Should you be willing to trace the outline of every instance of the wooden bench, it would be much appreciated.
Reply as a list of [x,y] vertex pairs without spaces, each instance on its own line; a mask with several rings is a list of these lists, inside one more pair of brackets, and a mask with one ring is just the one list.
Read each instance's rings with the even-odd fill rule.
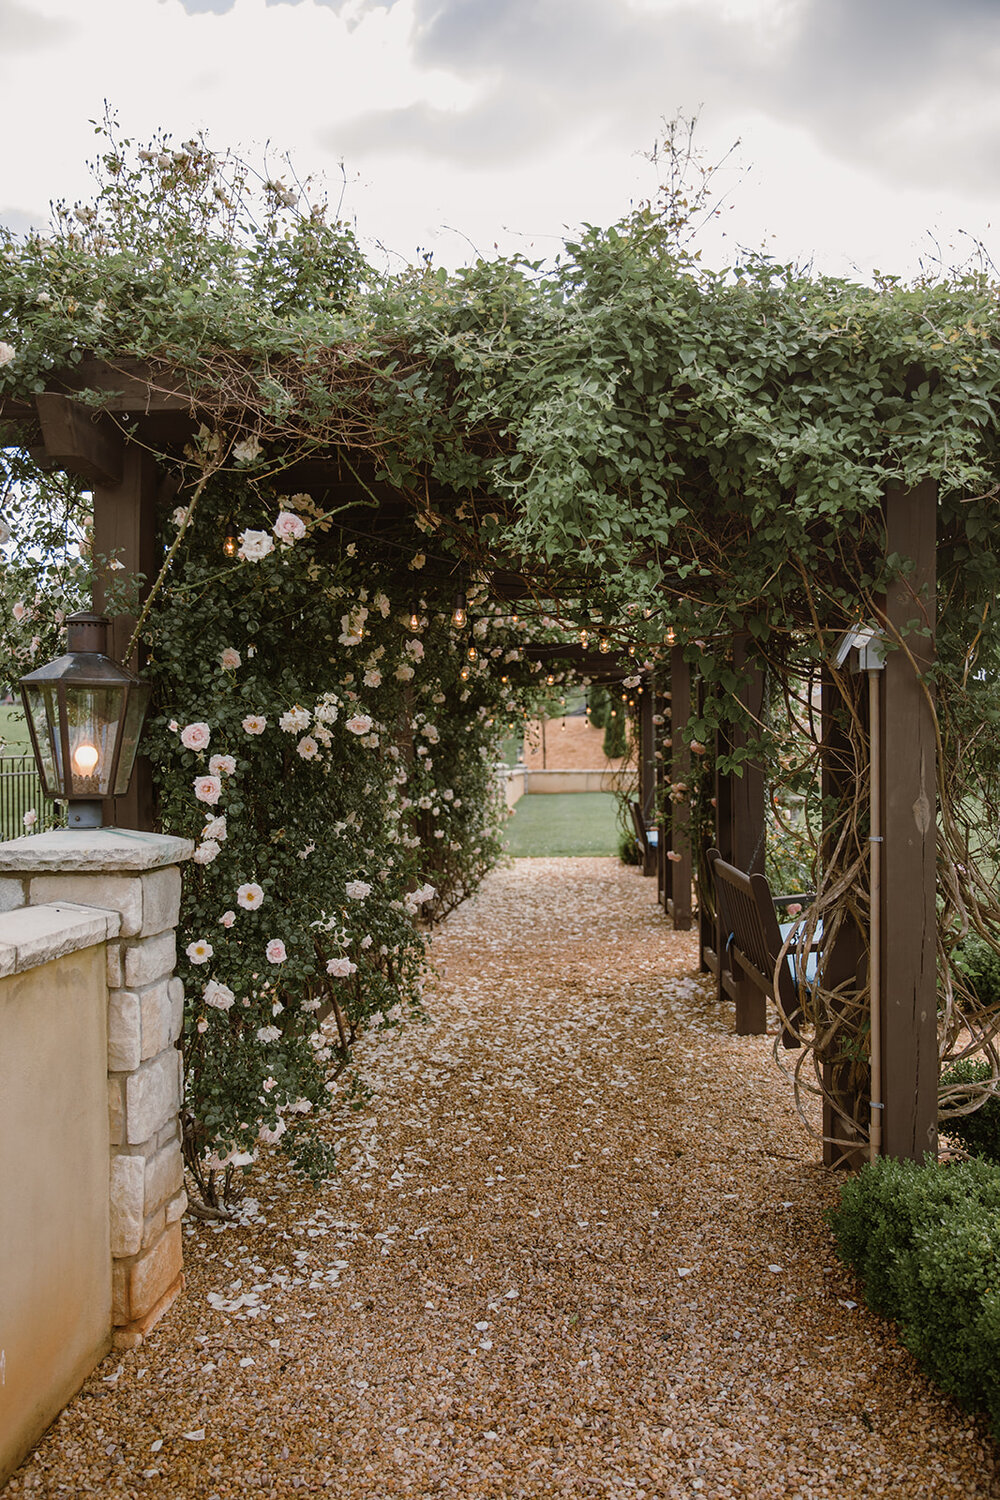
[[637,846],[642,859],[642,872],[644,876],[655,875],[657,867],[657,853],[659,834],[657,829],[647,827],[639,802],[635,800],[629,800],[629,809],[635,833]]
[[[736,1005],[736,1035],[754,1035],[766,1033],[766,1006],[768,998],[777,1002],[782,1021],[782,1042],[788,1047],[800,1045],[795,1030],[802,1018],[796,974],[797,958],[792,951],[778,970],[778,958],[783,945],[794,924],[779,924],[778,911],[797,904],[807,906],[813,897],[807,893],[774,898],[764,875],[747,873],[724,861],[718,849],[709,849],[706,858],[712,873],[723,933],[729,936],[719,957],[721,985]],[[809,982],[815,973],[816,956],[807,957],[805,976]],[[777,996],[774,985],[776,969],[779,986]]]

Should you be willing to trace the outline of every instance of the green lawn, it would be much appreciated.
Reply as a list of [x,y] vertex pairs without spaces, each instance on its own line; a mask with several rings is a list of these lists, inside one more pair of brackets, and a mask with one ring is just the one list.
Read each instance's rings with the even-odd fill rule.
[[619,833],[616,796],[610,793],[585,793],[563,794],[529,794],[521,798],[507,827],[508,851],[515,857],[614,855],[618,853]]
[[0,744],[11,754],[31,754],[29,732],[20,703],[14,705],[0,704]]

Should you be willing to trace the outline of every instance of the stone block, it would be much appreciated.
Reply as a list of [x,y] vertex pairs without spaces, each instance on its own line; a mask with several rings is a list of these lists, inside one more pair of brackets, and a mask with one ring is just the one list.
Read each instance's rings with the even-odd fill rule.
[[142,1231],[141,1248],[146,1250],[161,1238],[166,1226],[165,1208],[161,1206],[155,1213],[147,1217]]
[[124,986],[124,974],[122,954],[122,947],[119,941],[108,942],[106,950],[107,982],[110,991]]
[[122,1081],[116,1078],[108,1078],[109,1129],[110,1144],[113,1146],[125,1144],[125,1112],[123,1086]]
[[0,844],[0,874],[39,873],[66,870],[105,872],[139,872],[183,862],[191,857],[194,846],[191,840],[165,835],[107,827],[79,830],[58,829]]
[[138,993],[138,1001],[141,1017],[141,1058],[147,1059],[172,1047],[174,1039],[172,1032],[172,1012],[168,981],[162,980]]
[[[158,1132],[154,1144],[154,1148],[147,1154],[151,1155],[172,1145],[176,1145],[180,1150],[181,1144],[181,1134],[179,1118],[175,1116]],[[182,1074],[179,1070],[179,1088],[182,1084]],[[178,1058],[180,1063],[180,1054]]]
[[148,1216],[174,1196],[183,1185],[183,1161],[179,1143],[175,1139],[168,1146],[145,1159],[144,1212]]
[[179,917],[181,886],[180,870],[175,866],[153,870],[142,875],[142,917],[141,936],[148,937],[176,927]]
[[142,1246],[144,1223],[144,1193],[145,1161],[142,1156],[112,1156],[110,1178],[110,1223],[112,1256],[120,1258],[137,1254]]
[[116,990],[109,995],[108,1008],[108,1067],[110,1072],[130,1072],[139,1067],[142,1058],[141,1045],[141,1022],[140,1001],[138,995],[126,990]]
[[0,912],[11,911],[23,907],[27,902],[27,895],[25,883],[21,880],[13,877],[0,877]]
[[170,1288],[182,1271],[182,1233],[179,1221],[168,1226],[161,1237],[129,1267],[128,1286],[130,1319],[141,1319]]
[[112,1321],[115,1326],[120,1327],[130,1322],[129,1281],[129,1262],[122,1260],[112,1260]]
[[179,1073],[179,1053],[170,1050],[143,1064],[125,1079],[127,1143],[138,1145],[150,1140],[176,1113],[180,1104]]
[[167,1224],[179,1221],[182,1217],[188,1205],[188,1198],[186,1192],[183,1188],[165,1205],[165,1218]]
[[30,900],[33,906],[49,902],[67,902],[117,911],[121,918],[121,935],[125,937],[138,935],[142,926],[142,877],[137,874],[111,874],[69,870],[33,875],[30,880]]
[[175,1041],[180,1037],[183,1025],[184,1005],[184,992],[183,983],[180,979],[175,977],[169,981],[169,993],[171,1005],[171,1040]]
[[116,912],[84,907],[66,902],[59,902],[21,908],[12,912],[0,913],[0,947],[16,949],[16,972],[24,972],[62,956],[105,941],[117,934],[119,918]]
[[176,944],[173,929],[127,945],[124,954],[124,976],[126,985],[130,988],[137,989],[171,975],[176,963]]

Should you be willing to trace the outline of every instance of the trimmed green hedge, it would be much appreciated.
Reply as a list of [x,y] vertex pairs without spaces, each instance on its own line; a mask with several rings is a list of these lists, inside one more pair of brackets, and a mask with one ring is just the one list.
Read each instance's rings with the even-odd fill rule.
[[924,1164],[881,1158],[864,1166],[858,1175],[842,1185],[840,1205],[829,1213],[840,1257],[859,1275],[869,1307],[896,1322],[901,1339],[931,1377],[964,1407],[987,1413],[995,1436],[1000,1437],[1000,1168],[982,1159],[940,1164],[928,1157]]

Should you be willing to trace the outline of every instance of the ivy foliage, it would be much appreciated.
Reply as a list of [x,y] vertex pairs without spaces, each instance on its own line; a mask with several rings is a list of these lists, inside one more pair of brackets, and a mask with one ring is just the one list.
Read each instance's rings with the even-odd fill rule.
[[[0,417],[20,455],[39,438],[30,398],[57,378],[115,421],[106,381],[88,386],[95,360],[185,393],[203,427],[193,438],[129,428],[175,476],[185,510],[139,625],[159,673],[158,759],[165,807],[186,826],[192,766],[164,736],[164,724],[205,722],[245,767],[231,793],[248,815],[247,840],[227,879],[270,839],[268,879],[302,905],[288,973],[305,986],[310,878],[294,863],[323,771],[273,737],[274,762],[311,790],[253,811],[241,792],[255,759],[237,733],[240,710],[313,713],[324,692],[362,694],[338,636],[329,652],[322,619],[337,588],[362,609],[361,590],[385,593],[394,623],[413,606],[412,557],[427,549],[426,612],[441,620],[456,579],[491,581],[499,568],[521,575],[535,634],[584,628],[654,664],[666,638],[681,646],[705,682],[687,735],[703,747],[724,730],[723,771],[764,755],[778,784],[788,735],[748,720],[738,690],[762,666],[789,700],[805,701],[817,667],[844,626],[877,616],[886,581],[910,570],[910,559],[885,557],[884,491],[930,479],[938,485],[939,661],[933,673],[942,750],[948,942],[973,927],[989,941],[990,882],[975,878],[972,826],[996,826],[1000,764],[982,729],[997,722],[997,437],[1000,372],[996,287],[982,274],[863,286],[751,257],[720,271],[703,266],[688,234],[693,213],[674,159],[663,194],[609,227],[585,226],[551,266],[503,258],[447,273],[429,264],[382,276],[366,265],[351,230],[291,171],[254,173],[232,153],[215,154],[202,138],[140,147],[104,123],[92,204],[56,205],[52,233],[20,240],[0,229]],[[275,521],[282,471],[302,460],[334,457],[370,514],[356,574],[347,568],[349,521],[308,496],[309,569],[298,575],[285,547],[239,571],[258,570],[247,598],[216,567],[213,538],[228,519],[264,535]],[[488,750],[487,724],[509,701],[509,642],[489,658],[489,687],[454,681],[459,641],[429,651],[452,724],[436,757],[454,782],[466,763],[462,735]],[[346,740],[335,826],[353,809],[377,870],[385,849],[365,805],[366,758]],[[414,730],[412,707],[388,700],[377,709],[379,752]],[[260,652],[241,679],[219,678],[211,657],[227,647]],[[219,891],[201,900],[193,883],[191,920],[216,921]],[[862,870],[863,820],[846,818],[856,835],[844,868]],[[386,485],[410,508],[401,522],[379,505]],[[449,810],[442,838],[476,850]],[[846,1056],[865,1052],[861,1014],[844,1042]],[[416,770],[418,812],[442,806]],[[455,894],[477,879],[475,859],[456,879]],[[344,883],[338,851],[321,882]],[[741,667],[729,647],[736,635],[748,646]],[[785,766],[800,790],[809,773]]]

